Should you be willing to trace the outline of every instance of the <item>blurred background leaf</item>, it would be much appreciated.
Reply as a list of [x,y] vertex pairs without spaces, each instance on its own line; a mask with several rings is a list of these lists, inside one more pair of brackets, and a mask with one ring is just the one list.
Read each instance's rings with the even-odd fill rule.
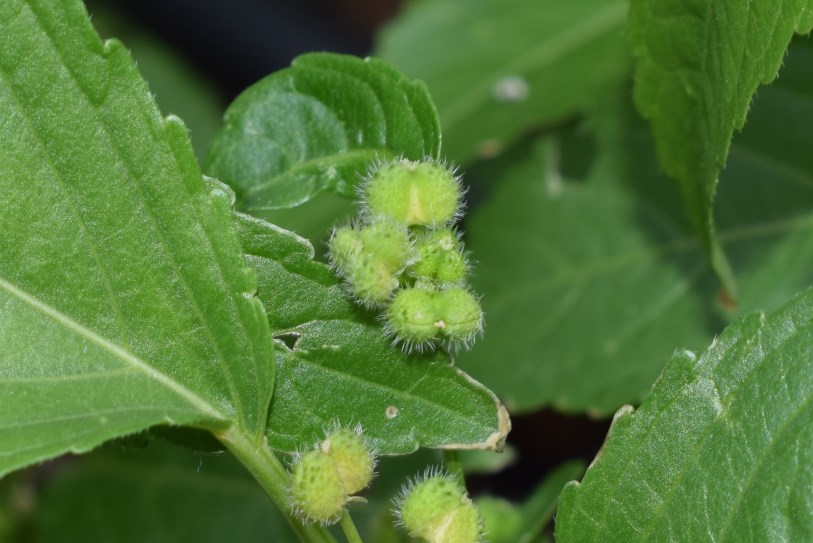
[[[484,179],[473,188],[486,194],[486,201],[467,217],[468,245],[479,262],[474,279],[475,288],[485,294],[486,332],[484,340],[459,357],[459,364],[477,378],[488,383],[515,413],[551,404],[560,409],[607,415],[624,403],[641,401],[672,351],[681,348],[700,349],[736,315],[725,298],[719,298],[701,248],[683,215],[677,190],[658,171],[649,132],[624,103],[615,102],[592,121],[599,141],[590,172],[581,180],[570,177],[561,146],[575,141],[582,155],[575,162],[590,162],[588,147],[562,132],[472,173],[468,180]],[[805,135],[813,118],[813,51],[808,40],[801,39],[790,49],[783,78],[761,91],[748,125],[735,139],[717,198],[718,231],[740,281],[739,311],[774,307],[813,281],[813,169]]]
[[481,497],[477,501],[484,519],[484,529],[490,543],[536,543],[542,536],[543,530],[553,518],[560,492],[566,483],[581,476],[586,466],[576,460],[557,467],[540,483],[522,503],[515,504],[505,500],[488,496]]
[[405,12],[380,33],[376,52],[409,74],[426,82],[439,113],[443,132],[443,155],[459,163],[468,163],[478,156],[487,158],[500,153],[532,128],[553,123],[592,108],[609,84],[626,75],[630,65],[624,33],[628,4],[627,0],[547,0],[425,0],[408,3]]
[[286,522],[254,480],[230,454],[202,454],[156,440],[146,447],[126,450],[114,443],[60,468],[38,500],[36,522],[36,541],[42,543],[101,542],[176,543],[185,541],[206,542],[238,541],[243,542],[296,541]]

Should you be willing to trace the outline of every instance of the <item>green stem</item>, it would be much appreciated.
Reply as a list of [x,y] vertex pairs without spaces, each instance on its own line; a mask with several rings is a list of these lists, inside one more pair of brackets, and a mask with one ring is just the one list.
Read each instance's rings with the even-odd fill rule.
[[449,474],[456,478],[461,487],[465,488],[465,478],[462,463],[460,459],[459,451],[455,450],[443,450],[442,453],[443,463],[446,470]]
[[288,493],[289,474],[282,464],[267,445],[253,442],[235,426],[231,426],[227,431],[215,435],[234,455],[254,477],[287,519],[291,528],[302,543],[336,543],[335,539],[324,527],[304,524],[293,516],[289,502]]
[[343,531],[348,543],[363,543],[358,531],[350,515],[349,511],[345,511],[342,516],[339,522],[340,526]]

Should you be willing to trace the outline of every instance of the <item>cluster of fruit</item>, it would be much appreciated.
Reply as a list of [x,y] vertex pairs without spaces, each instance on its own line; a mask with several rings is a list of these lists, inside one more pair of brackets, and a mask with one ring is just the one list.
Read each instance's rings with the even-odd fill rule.
[[372,480],[375,466],[375,453],[367,445],[361,434],[360,427],[353,430],[345,428],[337,428],[312,450],[298,455],[294,459],[291,480],[292,510],[305,521],[332,524],[339,520],[350,497],[366,488]]
[[447,167],[435,161],[414,161],[399,159],[377,165],[367,176],[361,188],[361,213],[355,224],[335,229],[329,243],[331,263],[357,302],[369,308],[382,309],[386,332],[407,351],[433,349],[439,344],[448,348],[469,347],[483,327],[483,313],[478,299],[468,287],[469,264],[467,255],[454,224],[462,215],[462,192],[459,180]]

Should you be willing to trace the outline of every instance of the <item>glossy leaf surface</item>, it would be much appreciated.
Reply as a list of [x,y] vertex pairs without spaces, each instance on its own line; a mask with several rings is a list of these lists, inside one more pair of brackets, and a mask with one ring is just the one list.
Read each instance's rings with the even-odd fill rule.
[[378,160],[398,156],[414,159],[440,156],[440,128],[434,106],[423,84],[409,80],[400,72],[380,59],[361,59],[337,54],[315,53],[297,57],[290,68],[270,75],[243,92],[226,111],[225,124],[208,154],[205,171],[231,186],[238,195],[238,209],[262,218],[274,210],[301,205],[327,189],[351,198],[362,174]]
[[728,327],[699,359],[689,351],[675,354],[646,401],[635,412],[628,405],[617,413],[607,441],[580,484],[572,482],[561,495],[555,536],[559,542],[620,541],[807,541],[813,536],[813,407],[813,291],[808,289],[774,314],[749,314]]

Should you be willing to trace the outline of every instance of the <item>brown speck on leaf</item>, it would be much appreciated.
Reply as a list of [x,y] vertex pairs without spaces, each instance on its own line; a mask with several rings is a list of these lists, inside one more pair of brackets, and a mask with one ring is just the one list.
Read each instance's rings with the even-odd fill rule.
[[717,304],[725,311],[732,312],[736,310],[738,305],[737,303],[725,289],[721,289],[718,293],[716,299]]

